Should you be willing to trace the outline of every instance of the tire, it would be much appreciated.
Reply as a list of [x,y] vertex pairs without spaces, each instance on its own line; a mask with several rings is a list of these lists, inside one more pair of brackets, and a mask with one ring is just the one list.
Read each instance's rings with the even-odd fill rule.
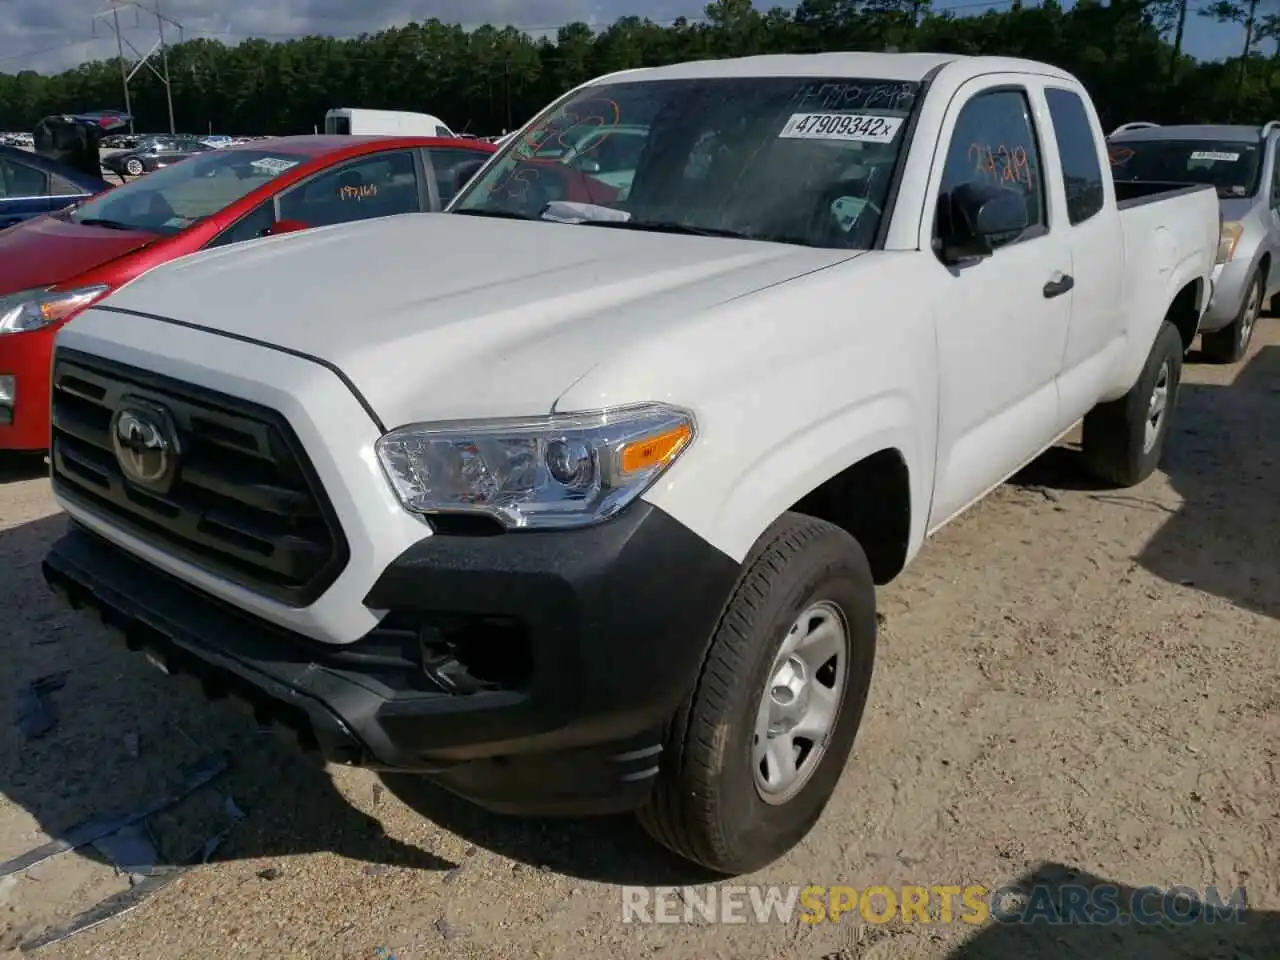
[[125,172],[130,175],[135,177],[140,176],[145,172],[145,168],[142,162],[137,159],[132,158],[125,162]]
[[1236,363],[1245,355],[1263,308],[1263,278],[1260,272],[1255,271],[1251,278],[1238,314],[1231,324],[1221,330],[1202,334],[1202,353],[1206,359],[1216,363]]
[[[1162,326],[1137,382],[1126,395],[1112,402],[1100,404],[1086,415],[1083,426],[1083,455],[1089,471],[1105,482],[1121,487],[1134,486],[1149,477],[1159,463],[1180,384],[1183,352],[1182,338],[1176,328],[1166,322]],[[1154,406],[1157,383],[1163,385],[1163,405],[1151,436],[1146,432]]]
[[[801,514],[786,514],[767,531],[754,549],[715,632],[699,678],[671,724],[655,791],[638,814],[642,826],[655,840],[682,857],[718,873],[732,875],[752,872],[783,856],[806,836],[823,812],[843,772],[861,722],[871,680],[876,640],[875,590],[867,558],[856,540],[836,526]],[[794,794],[776,793],[768,803],[756,777],[756,732],[767,689],[778,690],[775,661],[785,641],[799,635],[797,617],[819,610],[805,621],[845,627],[844,670],[810,669],[810,689],[834,690],[834,720],[823,739],[813,739],[797,759],[802,781],[793,786]],[[783,710],[812,701],[803,692]],[[763,744],[782,743],[766,736]]]

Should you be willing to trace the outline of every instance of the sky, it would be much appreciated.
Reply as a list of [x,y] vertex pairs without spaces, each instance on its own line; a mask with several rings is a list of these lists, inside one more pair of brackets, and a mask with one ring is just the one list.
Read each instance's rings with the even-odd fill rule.
[[[137,0],[153,10],[158,1],[165,16],[182,25],[186,38],[207,37],[233,43],[250,36],[281,40],[309,34],[348,36],[433,17],[448,23],[514,25],[535,33],[548,32],[565,23],[581,20],[602,27],[621,16],[642,15],[663,23],[680,16],[699,18],[707,0]],[[114,56],[115,40],[105,21],[94,24],[94,15],[108,9],[109,0],[0,0],[0,72],[11,73],[31,69],[45,73],[56,72],[86,61]],[[1187,52],[1208,60],[1237,52],[1243,36],[1241,28],[1193,16],[1188,22]],[[144,53],[156,42],[156,19],[129,6],[122,6],[121,33]],[[934,0],[935,9],[980,13],[986,6],[978,0]],[[757,6],[786,5],[787,0],[756,0]],[[1009,0],[990,0],[992,8],[1007,9]]]

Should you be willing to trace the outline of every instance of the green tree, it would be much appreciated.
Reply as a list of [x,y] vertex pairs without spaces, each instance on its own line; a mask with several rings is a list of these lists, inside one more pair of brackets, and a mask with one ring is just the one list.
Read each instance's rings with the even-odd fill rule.
[[[1242,27],[1241,55],[1219,63],[1198,63],[1183,53],[1189,0],[1080,0],[1068,11],[1055,0],[1028,6],[1009,0],[992,0],[993,9],[970,17],[931,9],[928,0],[807,0],[766,10],[748,0],[710,0],[703,21],[664,24],[629,16],[596,33],[585,23],[565,24],[554,37],[535,39],[515,28],[492,25],[469,31],[431,18],[351,39],[309,37],[278,43],[256,38],[231,47],[215,39],[197,38],[170,48],[175,114],[185,131],[270,134],[311,133],[332,106],[357,106],[421,110],[439,115],[455,128],[485,135],[518,126],[560,94],[594,76],[618,70],[697,59],[767,53],[889,49],[1020,56],[1047,61],[1077,74],[1091,91],[1107,125],[1134,119],[1193,122],[1280,115],[1280,14],[1254,0],[1218,0],[1201,13]],[[54,113],[123,106],[118,62],[105,59],[51,76],[0,73],[0,129],[31,129],[41,117]],[[139,131],[167,129],[167,110],[163,85],[144,68],[130,86]]]

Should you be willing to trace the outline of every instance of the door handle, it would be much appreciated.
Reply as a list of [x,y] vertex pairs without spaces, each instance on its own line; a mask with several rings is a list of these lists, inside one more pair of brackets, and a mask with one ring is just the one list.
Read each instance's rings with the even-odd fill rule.
[[1073,277],[1069,275],[1059,274],[1058,279],[1047,282],[1043,288],[1043,296],[1047,299],[1051,299],[1067,293],[1073,289],[1074,285],[1074,281]]

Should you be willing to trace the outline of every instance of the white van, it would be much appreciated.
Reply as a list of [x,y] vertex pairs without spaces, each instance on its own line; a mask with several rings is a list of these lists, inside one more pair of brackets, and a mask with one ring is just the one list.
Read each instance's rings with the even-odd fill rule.
[[445,123],[437,117],[423,113],[355,108],[334,108],[325,113],[325,134],[350,135],[404,135],[450,137],[456,136]]

